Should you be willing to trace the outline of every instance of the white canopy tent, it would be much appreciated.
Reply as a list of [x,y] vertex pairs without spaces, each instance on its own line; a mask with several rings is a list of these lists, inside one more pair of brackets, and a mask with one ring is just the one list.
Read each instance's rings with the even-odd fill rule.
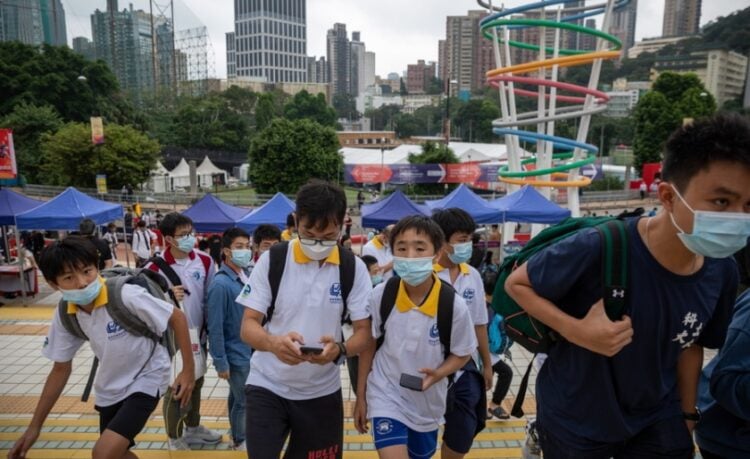
[[170,174],[161,161],[157,161],[156,166],[150,172],[148,181],[145,184],[145,188],[157,193],[165,193],[169,191],[170,187]]
[[199,186],[202,188],[210,188],[213,184],[213,174],[223,174],[223,183],[226,184],[228,179],[226,171],[219,168],[212,162],[208,156],[205,156],[202,162],[197,168],[196,172],[198,177]]

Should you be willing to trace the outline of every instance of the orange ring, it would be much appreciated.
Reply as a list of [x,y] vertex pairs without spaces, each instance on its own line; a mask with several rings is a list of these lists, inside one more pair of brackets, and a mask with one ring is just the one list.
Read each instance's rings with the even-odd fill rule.
[[529,73],[536,70],[550,68],[556,65],[560,67],[565,67],[586,64],[598,59],[615,59],[620,57],[620,51],[597,51],[599,52],[590,53],[583,55],[565,56],[541,61],[537,61],[500,68],[489,71],[486,75],[488,78],[509,73],[520,74]]
[[[565,181],[552,181],[554,180],[547,181],[523,179],[504,178],[500,177],[499,180],[504,183],[519,185],[529,185],[535,187],[557,187],[555,188],[585,187],[591,184],[592,180],[591,178],[581,176],[577,180]],[[567,173],[563,175],[567,177]]]

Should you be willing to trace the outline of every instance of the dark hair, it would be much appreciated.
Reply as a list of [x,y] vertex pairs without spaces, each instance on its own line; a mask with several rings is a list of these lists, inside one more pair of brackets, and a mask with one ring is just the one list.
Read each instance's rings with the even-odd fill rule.
[[369,270],[372,265],[374,265],[379,264],[377,260],[374,256],[370,255],[363,255],[361,258],[362,260],[365,264],[368,270]]
[[139,220],[136,225],[139,228],[145,228],[146,226],[146,224],[144,220]]
[[236,238],[240,237],[250,239],[250,235],[242,228],[235,227],[226,230],[222,235],[221,240],[221,248],[229,248]]
[[472,217],[464,210],[457,208],[448,208],[450,209],[438,210],[432,214],[432,220],[436,222],[440,227],[445,237],[446,241],[450,239],[454,233],[465,233],[471,236],[476,229],[476,225]]
[[734,114],[719,114],[712,117],[698,120],[683,126],[673,133],[666,144],[662,172],[664,180],[674,183],[680,191],[684,191],[691,179],[702,170],[707,169],[713,162],[722,161],[739,163],[750,169],[750,122],[747,118]]
[[322,229],[331,223],[340,226],[343,222],[347,206],[345,192],[339,187],[330,183],[318,180],[312,180],[298,190],[296,198],[296,216],[299,223],[303,218],[308,220],[308,224],[315,228]]
[[68,236],[66,239],[59,240],[44,248],[39,255],[39,266],[45,279],[52,282],[56,282],[57,277],[62,274],[67,269],[81,269],[89,266],[98,267],[99,258],[96,247],[90,239],[79,236]]
[[253,233],[252,239],[255,245],[257,246],[261,244],[263,240],[272,240],[281,241],[281,232],[279,228],[274,225],[266,224],[262,224],[257,227]]
[[80,234],[86,236],[93,235],[96,230],[96,224],[93,220],[89,218],[84,218],[86,219],[81,220],[79,224],[79,230]]
[[110,228],[115,228],[115,230],[117,226],[116,225],[114,222],[110,222],[107,226],[107,228],[112,229]]
[[296,226],[295,222],[294,213],[292,212],[293,213],[289,213],[286,218],[286,227],[288,228],[292,228]]
[[182,214],[175,212],[171,212],[164,216],[164,217],[160,223],[159,229],[163,236],[170,236],[174,237],[176,232],[177,228],[183,226],[192,226],[193,224],[192,220],[188,217]]
[[417,233],[426,234],[432,242],[436,253],[441,249],[445,241],[445,237],[439,225],[429,217],[419,215],[417,216],[409,216],[400,220],[391,231],[390,236],[390,243],[391,247],[395,247],[396,238],[409,229],[414,229]]

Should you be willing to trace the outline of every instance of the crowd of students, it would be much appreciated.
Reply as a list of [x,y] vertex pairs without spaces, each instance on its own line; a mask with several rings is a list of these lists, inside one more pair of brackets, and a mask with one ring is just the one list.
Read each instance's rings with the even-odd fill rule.
[[[502,406],[512,375],[506,344],[490,352],[487,329],[503,321],[486,308],[495,283],[471,265],[476,224],[463,209],[444,209],[428,217],[411,215],[384,229],[365,244],[361,258],[340,244],[348,207],[344,192],[336,185],[315,180],[300,188],[285,231],[264,224],[251,235],[235,227],[222,234],[219,269],[209,255],[198,250],[191,220],[177,213],[165,215],[159,225],[166,249],[158,256],[141,261],[144,269],[162,275],[174,302],[153,298],[140,286],[127,284],[115,293],[101,276],[97,249],[88,238],[68,237],[42,251],[39,265],[47,282],[62,293],[66,306],[57,310],[42,352],[54,363],[29,427],[9,453],[9,458],[23,457],[38,437],[45,419],[71,374],[71,360],[84,341],[67,331],[65,314],[73,315],[101,363],[95,386],[101,433],[92,453],[94,458],[136,457],[130,449],[161,397],[170,449],[185,450],[196,444],[221,442],[221,434],[200,425],[201,390],[206,372],[206,347],[219,377],[229,382],[228,409],[232,446],[254,458],[296,458],[342,458],[344,417],[339,365],[347,363],[355,394],[354,423],[358,432],[370,432],[380,458],[430,458],[437,451],[439,427],[443,426],[441,458],[464,458],[489,417],[509,418]],[[746,247],[750,233],[750,124],[741,117],[721,115],[682,127],[667,142],[658,194],[663,210],[655,216],[626,218],[629,280],[624,316],[609,319],[602,304],[601,244],[597,230],[583,230],[541,251],[511,273],[504,288],[527,312],[555,330],[559,336],[540,368],[536,389],[538,411],[533,434],[546,458],[692,458],[695,438],[704,458],[750,458],[750,292],[737,299],[740,275],[731,255]],[[131,335],[113,319],[108,303],[115,295],[155,336],[173,331],[181,364],[176,368],[165,349],[146,336]],[[711,363],[703,369],[703,348],[721,349]]]

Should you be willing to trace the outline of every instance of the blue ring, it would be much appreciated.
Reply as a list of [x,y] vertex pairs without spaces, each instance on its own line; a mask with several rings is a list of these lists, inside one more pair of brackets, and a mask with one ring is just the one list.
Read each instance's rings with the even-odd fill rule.
[[[505,10],[486,17],[480,21],[480,26],[484,25],[487,22],[503,17],[515,14],[523,13],[532,10],[543,8],[560,4],[570,3],[579,0],[543,0],[537,2]],[[597,8],[597,9],[587,12],[563,18],[561,18],[561,22],[567,22],[598,15],[604,12],[604,8]],[[631,0],[617,0],[614,6],[614,10],[618,10],[628,5]]]
[[570,149],[578,148],[586,151],[590,153],[597,154],[599,150],[596,146],[590,144],[584,143],[561,137],[556,136],[552,136],[531,131],[524,131],[516,129],[500,128],[493,128],[493,133],[497,135],[512,135],[518,137],[523,140],[528,142],[547,141],[551,142],[555,146]]

